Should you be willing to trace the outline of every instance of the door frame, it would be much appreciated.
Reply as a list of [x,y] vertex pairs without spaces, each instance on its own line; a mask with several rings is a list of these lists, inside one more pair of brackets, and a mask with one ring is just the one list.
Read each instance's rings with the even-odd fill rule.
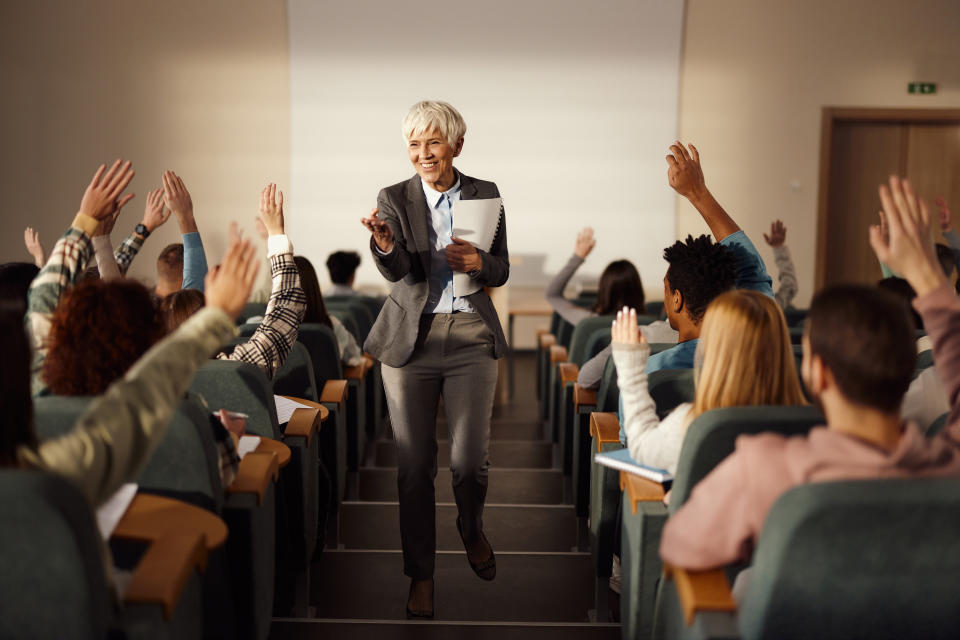
[[[928,109],[910,108],[822,107],[820,169],[818,192],[817,235],[815,263],[815,291],[819,291],[824,285],[826,264],[827,228],[830,181],[830,167],[833,132],[835,125],[842,122],[913,124],[960,124],[960,109],[938,108]],[[902,145],[903,158],[901,164],[905,164],[906,145]]]

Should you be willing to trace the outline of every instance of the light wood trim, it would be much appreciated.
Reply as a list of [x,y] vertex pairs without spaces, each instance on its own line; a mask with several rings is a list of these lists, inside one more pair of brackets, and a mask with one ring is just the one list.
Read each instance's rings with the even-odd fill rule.
[[567,349],[564,347],[556,345],[550,347],[550,364],[555,364],[568,361]]
[[123,595],[124,602],[130,604],[153,604],[162,606],[165,619],[170,620],[182,593],[195,567],[201,570],[206,567],[207,554],[202,535],[198,532],[185,532],[180,534],[168,535],[154,541],[140,560]]
[[271,482],[277,480],[279,476],[279,463],[275,453],[254,451],[246,455],[239,464],[236,477],[227,489],[227,494],[248,493],[257,495],[258,505],[262,503],[265,494]]
[[329,409],[320,403],[306,399],[290,396],[281,396],[298,403],[303,404],[313,409],[317,409],[320,415],[320,422],[326,421],[329,416]]
[[579,374],[579,368],[576,364],[568,362],[559,363],[559,370],[561,385],[565,385],[568,383],[575,383]]
[[[271,453],[277,456],[279,468],[283,468],[289,463],[291,456],[291,452],[288,446],[280,442],[271,438],[261,437],[260,443],[255,451],[261,453]],[[313,431],[308,429],[308,433],[304,436],[309,444]],[[306,409],[297,409],[297,412],[303,411],[306,412],[311,411]],[[290,423],[295,422],[292,418]]]
[[[296,408],[284,430],[284,436],[297,436],[306,438],[308,447],[314,433],[320,430],[322,422],[320,418],[320,410],[313,408]],[[281,459],[281,467],[284,466]]]
[[725,571],[721,569],[717,569],[705,571],[690,571],[686,569],[671,566],[664,561],[664,570],[666,577],[674,580],[687,626],[691,625],[697,612],[704,611],[737,612],[737,605],[732,595]]
[[333,403],[342,405],[346,401],[348,389],[347,386],[348,384],[346,380],[328,380],[324,385],[321,395],[320,401],[323,403]]
[[366,374],[373,367],[374,361],[365,357],[362,363],[358,365],[350,367],[346,367],[344,370],[344,378],[349,379],[358,380],[363,378]]
[[547,349],[555,345],[556,345],[556,339],[554,335],[549,333],[546,333],[539,336],[539,345],[541,349]]
[[227,535],[227,528],[224,522],[214,514],[204,509],[170,498],[142,493],[138,493],[113,532],[113,538],[143,542],[151,542],[168,535],[178,534],[187,531],[196,531],[202,533],[208,550],[216,549],[225,542]]
[[619,433],[620,427],[618,417],[616,413],[608,412],[592,412],[590,415],[590,435],[597,438],[597,442],[598,452],[602,452],[602,445],[609,443],[619,442]]
[[646,478],[621,470],[620,473],[620,489],[629,497],[632,513],[636,515],[639,502],[662,502],[664,498],[665,494],[662,484]]
[[588,389],[578,384],[574,384],[573,399],[575,409],[588,406],[596,406],[597,402],[597,391],[592,389]]

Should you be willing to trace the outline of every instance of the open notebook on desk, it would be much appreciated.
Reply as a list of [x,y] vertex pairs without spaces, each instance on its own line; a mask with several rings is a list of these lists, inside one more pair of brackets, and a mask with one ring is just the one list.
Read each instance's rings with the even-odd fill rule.
[[288,422],[297,408],[312,408],[309,406],[278,395],[274,396],[275,401],[278,423],[282,425]]
[[627,447],[614,451],[594,454],[597,463],[608,467],[632,473],[665,485],[665,489],[673,480],[673,475],[667,470],[637,463],[631,456]]

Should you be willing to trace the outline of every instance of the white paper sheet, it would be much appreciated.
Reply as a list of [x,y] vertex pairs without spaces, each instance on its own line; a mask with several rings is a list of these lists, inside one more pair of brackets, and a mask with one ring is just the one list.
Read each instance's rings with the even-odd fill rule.
[[281,396],[275,395],[275,401],[278,420],[279,424],[283,424],[288,423],[296,408],[312,408],[307,405],[293,401]]
[[[454,203],[453,214],[453,236],[469,241],[476,247],[484,251],[490,251],[497,231],[502,207],[502,198],[474,200],[459,200]],[[481,288],[480,283],[464,273],[455,272],[453,276],[454,295],[458,297],[472,294]]]
[[134,483],[127,483],[122,486],[96,510],[96,518],[99,529],[104,540],[108,539],[129,507],[137,492],[138,485]]
[[253,436],[245,435],[240,437],[237,449],[237,453],[241,460],[248,453],[256,450],[262,439],[258,436]]

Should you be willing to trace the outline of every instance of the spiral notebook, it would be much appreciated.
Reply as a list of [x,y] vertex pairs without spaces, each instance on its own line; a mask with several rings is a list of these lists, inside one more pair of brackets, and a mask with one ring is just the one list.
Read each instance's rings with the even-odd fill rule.
[[[477,248],[487,252],[491,249],[499,227],[502,209],[502,198],[459,200],[454,203],[453,212],[453,228],[452,235],[470,242]],[[454,296],[458,297],[473,294],[483,286],[465,273],[455,272],[453,278]]]
[[665,485],[673,482],[673,475],[667,470],[637,463],[630,455],[628,448],[595,454],[595,461],[601,465],[635,474]]

